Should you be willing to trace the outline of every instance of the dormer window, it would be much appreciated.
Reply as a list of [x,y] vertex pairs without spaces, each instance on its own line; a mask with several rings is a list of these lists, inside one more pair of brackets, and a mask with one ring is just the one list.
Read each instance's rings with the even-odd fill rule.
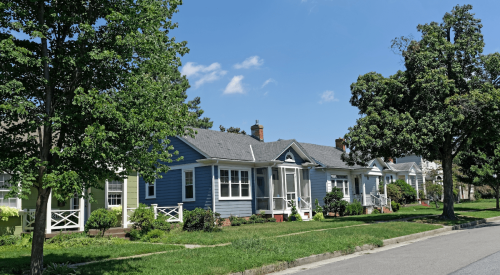
[[285,162],[295,162],[294,155],[290,152],[288,152],[285,156]]

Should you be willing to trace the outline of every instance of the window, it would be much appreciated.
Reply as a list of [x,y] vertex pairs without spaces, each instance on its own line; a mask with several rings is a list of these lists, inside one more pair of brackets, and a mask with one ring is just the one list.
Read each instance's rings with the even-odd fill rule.
[[183,201],[194,201],[195,199],[195,180],[194,171],[192,170],[183,170],[183,189],[184,187],[183,194]]
[[285,162],[295,162],[294,156],[289,150],[285,156]]
[[146,192],[146,199],[152,199],[156,198],[156,181],[155,179],[154,183],[147,183],[145,184]]
[[108,181],[107,185],[108,207],[119,206],[122,204],[122,199],[123,183],[120,181]]
[[72,198],[71,199],[71,209],[76,210],[80,209],[79,208],[79,201],[80,201],[78,197],[78,195],[74,194],[76,195]]
[[6,206],[10,207],[17,208],[17,198],[5,198],[5,197],[10,191],[11,184],[7,182],[10,178],[10,175],[4,174],[0,174],[0,206]]
[[348,196],[349,194],[348,184],[349,186],[348,180],[348,176],[346,175],[331,175],[331,179],[332,185],[342,190],[344,194],[344,196]]
[[240,170],[220,169],[220,197],[229,199],[230,198],[243,198],[248,199],[251,197],[250,192],[250,174],[249,170]]

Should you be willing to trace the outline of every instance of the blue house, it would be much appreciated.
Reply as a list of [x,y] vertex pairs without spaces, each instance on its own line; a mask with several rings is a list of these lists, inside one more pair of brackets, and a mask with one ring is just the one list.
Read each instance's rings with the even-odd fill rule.
[[416,165],[404,171],[399,171],[396,164],[389,164],[380,159],[372,160],[367,167],[355,166],[348,166],[339,159],[344,149],[340,138],[336,140],[336,147],[300,143],[293,139],[264,142],[263,126],[256,124],[251,127],[251,135],[237,134],[196,128],[197,133],[194,138],[186,136],[169,138],[171,145],[185,158],[181,161],[172,163],[168,172],[152,183],[147,183],[139,176],[139,202],[149,205],[155,204],[159,207],[183,204],[184,209],[210,208],[224,217],[234,216],[245,217],[264,211],[266,215],[275,217],[279,220],[286,219],[291,212],[291,200],[295,202],[299,214],[305,219],[310,218],[316,198],[322,205],[324,196],[335,186],[344,190],[344,199],[348,201],[359,200],[367,207],[371,207],[387,203],[387,199],[378,192],[380,184],[386,184],[403,176],[408,181],[419,172]]

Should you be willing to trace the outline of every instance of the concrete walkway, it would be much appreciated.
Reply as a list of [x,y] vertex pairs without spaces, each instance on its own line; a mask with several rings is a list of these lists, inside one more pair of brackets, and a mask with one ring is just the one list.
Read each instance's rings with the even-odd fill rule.
[[399,274],[411,275],[432,274],[452,274],[456,275],[471,274],[500,274],[500,221],[496,221],[469,228],[446,232],[437,236],[424,238],[417,240],[387,246],[368,251],[364,251],[345,256],[296,267],[272,274],[302,274],[306,275],[325,274],[370,274],[376,275]]

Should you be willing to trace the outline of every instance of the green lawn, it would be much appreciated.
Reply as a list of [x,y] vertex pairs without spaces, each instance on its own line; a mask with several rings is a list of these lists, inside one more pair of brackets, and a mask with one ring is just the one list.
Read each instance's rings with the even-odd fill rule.
[[443,220],[439,219],[436,217],[432,217],[420,218],[411,220],[409,221],[419,223],[438,224],[447,226],[451,226],[471,222],[476,220],[480,220],[479,218],[467,217],[459,215],[458,216],[458,220]]
[[[181,246],[152,244],[146,243],[133,243],[129,241],[120,239],[116,239],[105,245],[96,245],[82,246],[74,245],[71,247],[63,247],[52,244],[46,244],[44,247],[44,264],[53,263],[67,263],[65,262],[76,263],[128,256],[162,251],[177,250],[185,249]],[[0,246],[0,274],[9,274],[16,270],[29,269],[31,251],[31,247],[23,247],[16,244],[11,246]]]
[[461,214],[459,215],[474,217],[483,219],[485,218],[489,218],[493,217],[500,216],[500,211],[494,210],[481,210],[483,211],[469,212],[457,212],[457,214]]
[[[81,274],[189,274],[224,274],[241,271],[269,264],[285,261],[291,261],[295,259],[321,253],[337,251],[352,251],[354,247],[366,244],[382,245],[382,240],[401,236],[436,229],[441,226],[425,224],[394,222],[371,225],[308,233],[278,238],[261,238],[256,236],[244,238],[235,241],[232,245],[212,248],[186,249],[168,253],[133,259],[115,261],[84,266],[79,268]],[[306,224],[313,224],[311,221]]]
[[256,236],[260,238],[265,238],[300,232],[321,229],[337,228],[362,224],[366,222],[353,220],[342,220],[340,219],[329,222],[318,222],[314,221],[306,222],[293,222],[273,223],[247,224],[239,226],[232,226],[224,227],[220,232],[188,232],[182,231],[168,234],[162,240],[163,243],[178,244],[194,244],[209,245],[233,242],[240,239],[250,238]]

